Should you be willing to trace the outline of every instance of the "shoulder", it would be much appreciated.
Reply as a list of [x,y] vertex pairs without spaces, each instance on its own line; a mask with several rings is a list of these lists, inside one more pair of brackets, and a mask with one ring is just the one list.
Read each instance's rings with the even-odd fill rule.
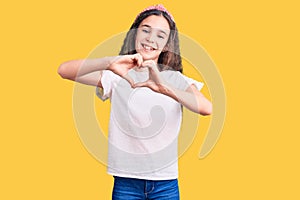
[[200,89],[205,85],[197,80],[196,80],[185,75],[178,71],[168,70],[164,70],[166,71],[162,71],[162,75],[165,80],[169,83],[180,89],[185,90],[190,86],[193,85],[195,85],[198,90],[202,90]]
[[161,73],[164,79],[169,82],[181,82],[187,80],[185,79],[189,79],[189,78],[181,73],[182,72],[171,70],[164,70],[166,71],[162,71]]

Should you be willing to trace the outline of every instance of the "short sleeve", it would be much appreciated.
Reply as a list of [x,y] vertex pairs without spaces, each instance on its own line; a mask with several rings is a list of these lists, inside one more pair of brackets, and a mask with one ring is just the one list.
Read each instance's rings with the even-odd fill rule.
[[195,85],[196,87],[199,91],[203,88],[204,84],[203,83],[188,77],[177,71],[166,71],[165,76],[166,77],[164,77],[167,82],[172,85],[178,89],[183,90],[185,90],[192,85]]
[[108,70],[103,70],[102,73],[101,78],[101,82],[102,88],[98,87],[96,87],[96,95],[103,101],[104,101],[112,96],[111,95],[113,89],[117,84],[121,77]]
[[197,86],[196,87],[199,91],[203,88],[204,84],[204,83],[198,81],[188,77],[184,75],[179,72],[178,72],[183,78],[187,85],[188,86],[184,89],[186,89],[190,86],[193,85]]

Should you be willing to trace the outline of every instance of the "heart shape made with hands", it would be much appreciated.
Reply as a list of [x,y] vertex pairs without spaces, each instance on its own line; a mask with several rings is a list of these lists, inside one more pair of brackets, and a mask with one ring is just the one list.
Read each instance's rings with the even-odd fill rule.
[[[126,55],[118,56],[112,63],[108,68],[108,70],[110,70],[123,78],[128,81],[132,88],[141,87],[147,87],[156,92],[159,92],[160,86],[164,83],[162,79],[159,74],[160,71],[159,71],[157,63],[153,60],[148,60],[144,61],[141,55],[142,54],[137,53],[137,54],[130,55]],[[128,73],[129,71],[130,70],[135,68],[138,70],[143,68],[147,68],[149,73],[149,77],[147,81],[143,82],[135,83]]]

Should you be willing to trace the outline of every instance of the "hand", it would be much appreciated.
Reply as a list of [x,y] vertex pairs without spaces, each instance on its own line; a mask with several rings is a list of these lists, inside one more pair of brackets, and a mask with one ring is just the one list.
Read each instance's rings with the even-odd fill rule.
[[148,80],[144,82],[140,82],[135,84],[134,87],[147,87],[156,92],[163,93],[163,91],[165,83],[163,79],[161,77],[159,73],[158,67],[156,62],[152,60],[147,60],[140,65],[139,68],[146,67],[148,68],[149,74],[149,78]]
[[134,85],[134,81],[132,79],[128,74],[128,71],[133,68],[141,66],[143,60],[142,56],[138,53],[137,54],[129,55],[125,55],[117,56],[115,60],[113,60],[107,69],[110,70],[116,74],[127,80],[130,84],[132,86]]

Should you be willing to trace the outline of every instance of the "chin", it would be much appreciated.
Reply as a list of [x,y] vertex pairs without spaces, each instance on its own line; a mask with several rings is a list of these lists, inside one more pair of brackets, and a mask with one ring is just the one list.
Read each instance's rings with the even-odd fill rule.
[[137,52],[140,53],[142,56],[144,61],[145,60],[157,60],[158,58],[158,56],[156,55],[151,54],[153,53],[141,52]]
[[142,54],[143,60],[155,60],[155,58],[153,56],[145,55]]

